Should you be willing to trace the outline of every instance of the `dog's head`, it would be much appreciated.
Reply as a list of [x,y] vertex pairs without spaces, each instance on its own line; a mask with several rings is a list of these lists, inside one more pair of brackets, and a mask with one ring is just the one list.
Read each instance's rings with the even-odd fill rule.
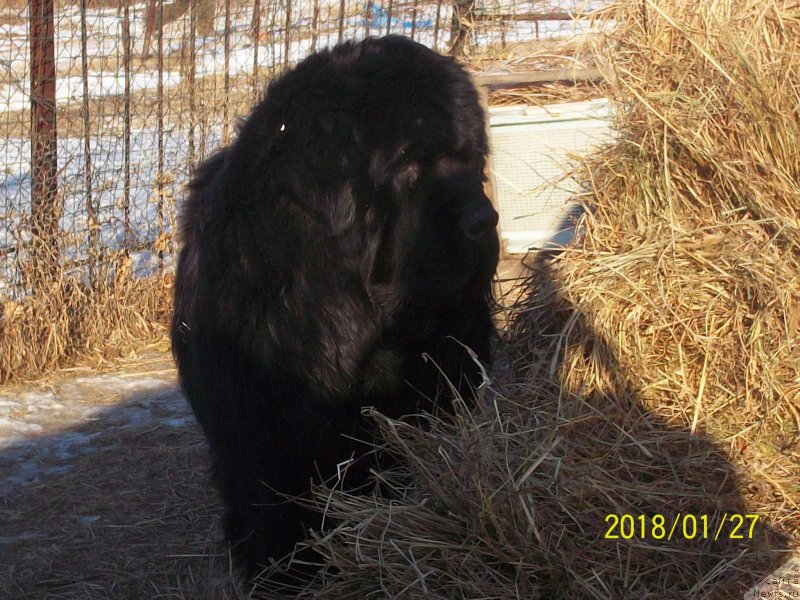
[[498,215],[484,191],[484,173],[477,165],[448,155],[429,163],[410,160],[390,171],[380,202],[373,205],[374,217],[368,213],[367,224],[374,220],[381,225],[371,245],[369,276],[370,284],[376,289],[391,289],[399,302],[434,307],[441,304],[459,302],[461,294],[486,294],[498,262],[499,244],[496,228]]
[[374,67],[366,71],[383,73],[369,79],[380,84],[370,92],[373,106],[392,107],[379,113],[371,110],[362,112],[358,130],[369,149],[369,168],[364,171],[364,182],[355,193],[359,216],[368,233],[369,280],[374,289],[391,289],[401,303],[441,305],[459,301],[458,296],[467,293],[487,293],[497,265],[499,246],[496,229],[498,215],[484,192],[486,156],[488,152],[485,119],[475,88],[465,71],[450,58],[441,56],[420,45],[403,38],[385,38],[362,54],[362,61],[393,65],[385,71]]
[[389,290],[398,303],[447,303],[466,290],[487,290],[498,258],[497,215],[484,192],[485,159],[488,149],[483,110],[468,74],[452,60],[406,38],[389,37],[345,44],[313,55],[271,85],[266,98],[243,126],[231,162],[249,173],[237,174],[236,181],[258,182],[263,187],[246,189],[233,201],[253,205],[255,215],[263,211],[266,219],[300,221],[302,226],[283,227],[287,231],[308,233],[308,240],[286,240],[297,246],[326,247],[349,264],[357,262],[371,294]]

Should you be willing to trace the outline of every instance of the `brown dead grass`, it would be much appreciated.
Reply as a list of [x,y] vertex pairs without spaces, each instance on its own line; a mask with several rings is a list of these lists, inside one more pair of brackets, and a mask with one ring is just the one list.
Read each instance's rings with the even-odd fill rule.
[[29,380],[80,361],[98,364],[133,354],[150,345],[165,345],[171,304],[172,276],[168,274],[146,278],[133,278],[125,267],[127,259],[121,254],[117,271],[113,276],[98,276],[89,286],[73,275],[56,276],[48,285],[41,284],[40,293],[28,296],[20,301],[6,300],[1,305],[3,310],[0,321],[0,383]]

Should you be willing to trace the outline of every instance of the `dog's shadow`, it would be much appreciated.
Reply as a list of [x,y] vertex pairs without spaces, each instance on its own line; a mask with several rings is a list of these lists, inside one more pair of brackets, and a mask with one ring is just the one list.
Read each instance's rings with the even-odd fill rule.
[[[590,319],[561,293],[553,271],[556,252],[540,252],[525,259],[530,278],[523,284],[527,294],[511,311],[509,342],[504,349],[507,371],[499,382],[501,391],[495,404],[515,414],[532,433],[529,443],[532,455],[544,457],[540,466],[533,470],[530,491],[540,498],[536,522],[540,524],[547,554],[557,553],[565,572],[559,573],[559,587],[574,587],[575,598],[594,587],[593,597],[601,597],[604,588],[612,598],[737,598],[788,559],[789,539],[766,522],[766,517],[749,508],[742,494],[744,480],[717,442],[706,435],[669,424],[644,404],[632,375],[619,362],[610,344],[593,328]],[[525,386],[536,385],[535,394],[525,394]],[[521,407],[519,396],[533,402]],[[583,375],[574,377],[575,368]]]

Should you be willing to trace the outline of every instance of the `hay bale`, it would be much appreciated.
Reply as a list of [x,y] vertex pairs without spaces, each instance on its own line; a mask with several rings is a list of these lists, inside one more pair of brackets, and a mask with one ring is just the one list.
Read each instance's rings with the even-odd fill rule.
[[[617,24],[594,48],[617,107],[618,142],[584,164],[579,176],[591,183],[594,196],[582,245],[553,262],[542,256],[532,258],[532,275],[522,302],[515,309],[504,360],[511,367],[475,413],[460,411],[456,422],[432,419],[422,427],[384,421],[387,449],[401,457],[401,466],[383,475],[385,495],[366,498],[322,490],[319,499],[342,525],[315,542],[335,571],[306,591],[320,598],[736,598],[785,560],[800,538],[800,215],[800,6],[763,0],[726,0],[702,5],[690,0],[646,0],[642,3],[618,2],[603,12]],[[609,540],[610,515],[630,515],[635,534]]]

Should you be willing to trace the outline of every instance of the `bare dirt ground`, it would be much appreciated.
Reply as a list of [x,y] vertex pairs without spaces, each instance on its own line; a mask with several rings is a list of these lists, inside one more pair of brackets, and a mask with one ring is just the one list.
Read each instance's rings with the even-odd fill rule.
[[62,598],[232,598],[237,596],[228,571],[228,560],[217,531],[220,507],[208,483],[205,442],[178,388],[170,355],[156,355],[108,375],[76,370],[35,386],[0,389],[0,473],[0,599]]

